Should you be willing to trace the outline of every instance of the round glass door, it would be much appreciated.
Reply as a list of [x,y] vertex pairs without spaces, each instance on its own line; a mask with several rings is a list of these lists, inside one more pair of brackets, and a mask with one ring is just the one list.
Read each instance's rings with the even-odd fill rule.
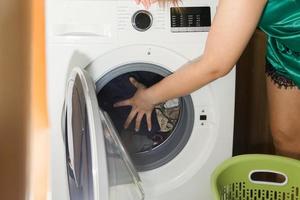
[[[68,82],[67,88],[66,107],[66,125],[65,129],[66,135],[66,149],[68,178],[70,199],[73,200],[78,200],[83,199],[92,200],[96,199],[97,190],[95,192],[95,186],[98,182],[97,177],[93,173],[93,163],[95,166],[97,161],[93,159],[92,150],[92,144],[91,144],[93,136],[91,134],[95,133],[96,131],[91,123],[97,123],[94,121],[89,121],[89,114],[88,110],[87,101],[91,101],[91,99],[86,99],[85,90],[84,85],[80,77],[79,72],[73,72]],[[105,179],[105,174],[103,178]]]
[[144,196],[140,183],[140,179],[120,141],[114,130],[109,118],[99,109],[95,91],[95,87],[93,82],[87,73],[83,69],[76,68],[72,73],[68,81],[65,103],[65,109],[63,125],[65,136],[67,168],[68,173],[69,191],[71,200],[128,200],[142,200]]

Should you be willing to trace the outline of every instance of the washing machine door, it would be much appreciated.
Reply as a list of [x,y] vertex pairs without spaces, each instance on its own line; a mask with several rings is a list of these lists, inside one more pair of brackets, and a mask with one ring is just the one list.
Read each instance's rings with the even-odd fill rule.
[[140,179],[126,151],[122,145],[116,131],[111,122],[107,114],[100,110],[98,106],[98,101],[96,97],[94,84],[88,73],[80,68],[76,68],[72,72],[68,80],[67,84],[65,104],[65,110],[63,124],[63,131],[65,135],[67,170],[70,200],[139,200],[144,199],[144,194],[140,183]]

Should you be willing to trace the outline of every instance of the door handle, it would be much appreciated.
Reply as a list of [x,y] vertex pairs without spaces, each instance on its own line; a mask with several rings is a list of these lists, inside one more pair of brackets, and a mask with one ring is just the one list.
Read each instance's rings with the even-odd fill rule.
[[54,34],[57,36],[69,36],[88,37],[99,37],[106,38],[111,37],[111,30],[110,26],[105,26],[103,25],[101,26],[97,24],[92,25],[86,24],[63,24],[59,25],[56,25],[54,29]]

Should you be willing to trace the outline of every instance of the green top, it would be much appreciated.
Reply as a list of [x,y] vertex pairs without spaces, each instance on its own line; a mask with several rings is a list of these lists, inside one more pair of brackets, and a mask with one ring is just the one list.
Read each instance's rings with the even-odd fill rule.
[[267,59],[270,63],[275,68],[278,73],[294,81],[294,82],[300,89],[300,0],[269,0],[265,8],[259,24],[260,29],[261,29],[268,35],[267,50]]

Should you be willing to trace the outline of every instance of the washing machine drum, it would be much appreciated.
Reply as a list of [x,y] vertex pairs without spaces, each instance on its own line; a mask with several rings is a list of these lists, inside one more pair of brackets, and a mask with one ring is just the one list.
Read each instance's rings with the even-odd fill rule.
[[108,82],[98,93],[98,100],[100,108],[101,108],[108,113],[121,138],[124,145],[128,152],[132,155],[151,151],[160,145],[170,137],[175,128],[179,118],[181,107],[179,99],[175,99],[167,103],[161,104],[156,106],[151,118],[152,124],[152,129],[149,131],[147,126],[146,117],[144,116],[141,122],[141,127],[137,132],[135,129],[135,123],[131,123],[127,129],[124,128],[124,124],[131,110],[131,107],[125,107],[115,108],[113,105],[118,102],[132,97],[137,89],[133,86],[129,80],[131,77],[135,79],[146,87],[148,87],[158,82],[163,78],[162,76],[151,72],[139,71],[133,71],[121,75]]
[[[130,200],[143,199],[144,194],[142,189],[137,171],[143,171],[157,168],[171,161],[182,149],[188,140],[192,130],[193,114],[192,102],[190,97],[186,97],[170,101],[156,106],[152,116],[153,129],[148,131],[145,119],[143,119],[141,129],[136,133],[134,129],[134,122],[128,129],[124,129],[123,125],[130,111],[129,107],[118,108],[114,108],[113,104],[121,100],[127,99],[135,93],[136,89],[130,82],[128,78],[133,77],[138,81],[146,86],[150,86],[162,79],[166,74],[151,70],[134,70],[134,64],[129,66],[124,66],[113,71],[104,76],[96,82],[96,88],[94,83],[87,72],[79,68],[74,69],[67,83],[63,121],[63,126],[66,149],[66,156],[70,197],[72,200],[87,199],[99,199],[103,200],[114,199]],[[152,70],[157,66],[150,66]],[[141,69],[147,69],[146,65]]]
[[152,115],[152,130],[148,131],[146,116],[142,120],[140,130],[136,133],[134,119],[128,129],[124,129],[124,124],[132,107],[121,107],[117,108],[113,107],[114,103],[131,97],[136,93],[136,88],[130,83],[129,78],[132,77],[145,86],[149,87],[158,82],[171,73],[167,70],[157,65],[146,63],[130,63],[116,68],[107,73],[96,81],[96,92],[100,108],[108,114],[125,148],[128,152],[135,167],[138,171],[144,171],[156,169],[168,163],[179,154],[189,140],[194,124],[194,109],[191,97],[187,96],[171,100],[156,106]]

